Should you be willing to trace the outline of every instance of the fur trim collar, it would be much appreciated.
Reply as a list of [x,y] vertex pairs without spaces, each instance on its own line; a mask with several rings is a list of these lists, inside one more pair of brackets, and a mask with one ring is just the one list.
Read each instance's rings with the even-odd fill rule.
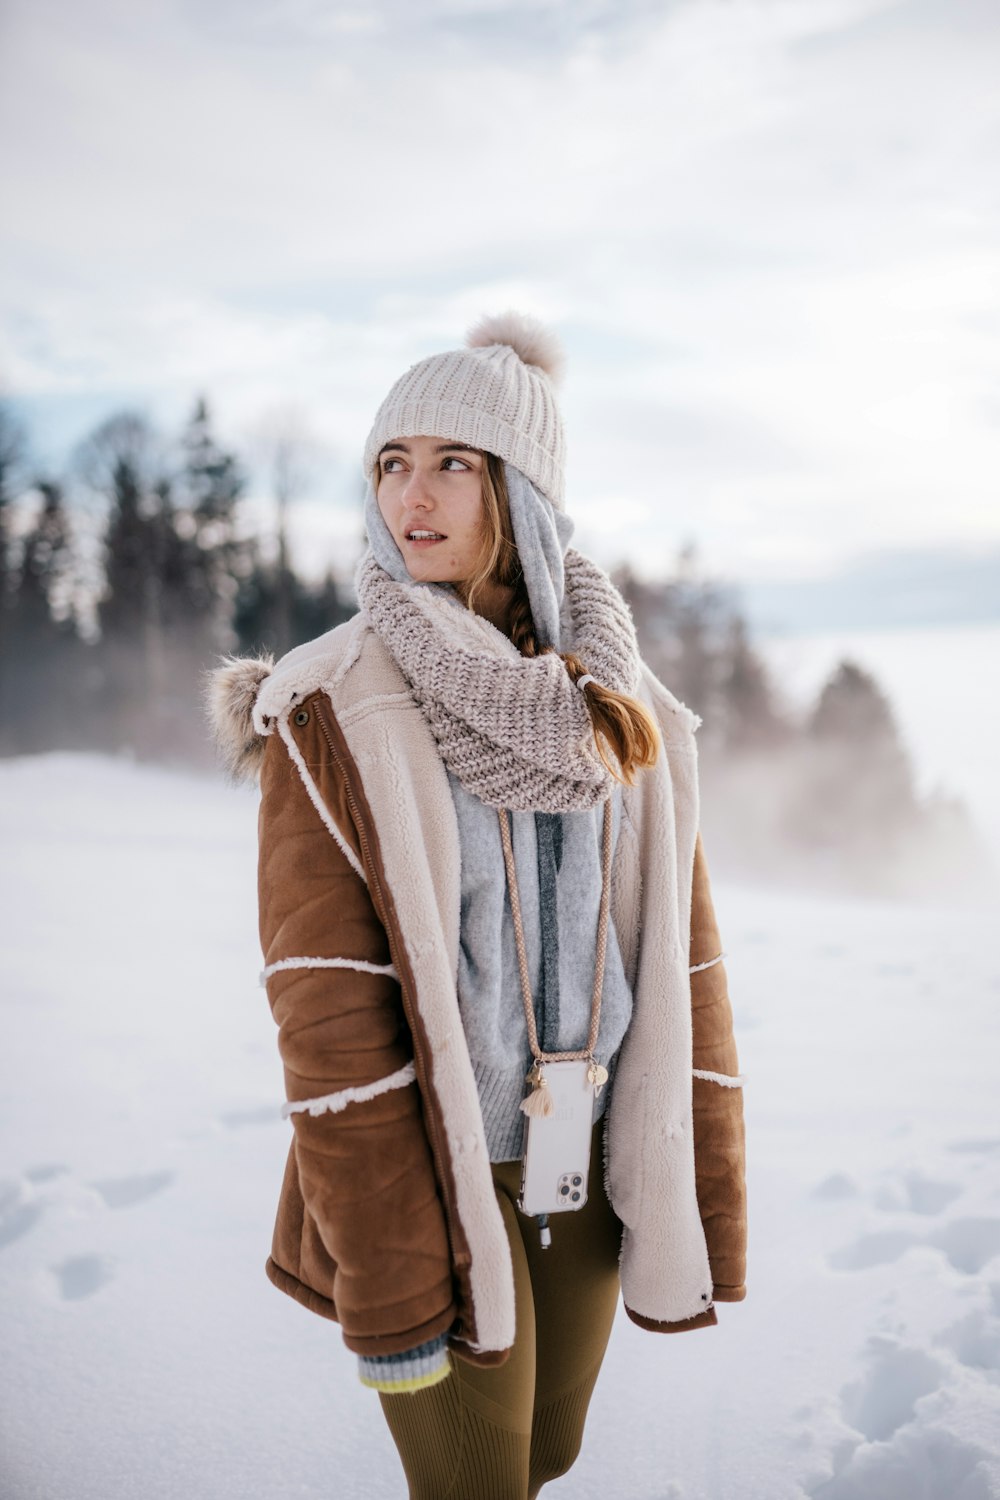
[[272,655],[222,658],[218,667],[205,673],[204,703],[211,734],[225,769],[234,782],[255,782],[259,777],[264,755],[266,737],[272,733],[274,722],[298,700],[319,688],[331,689],[357,658],[362,639],[370,629],[358,613],[348,621],[284,654],[276,663]]
[[267,655],[262,657],[225,657],[218,668],[206,674],[205,708],[213,738],[226,771],[234,782],[253,781],[259,776],[265,745],[254,724],[253,711],[260,686],[270,675],[274,666],[274,657]]

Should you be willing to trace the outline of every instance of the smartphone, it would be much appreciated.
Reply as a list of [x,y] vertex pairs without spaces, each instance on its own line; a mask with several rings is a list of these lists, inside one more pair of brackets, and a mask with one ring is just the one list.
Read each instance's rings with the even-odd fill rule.
[[522,1162],[522,1177],[518,1206],[524,1214],[536,1215],[581,1209],[587,1200],[594,1104],[594,1085],[588,1080],[589,1061],[562,1061],[544,1064],[546,1083],[555,1108],[548,1117],[526,1117],[526,1139]]

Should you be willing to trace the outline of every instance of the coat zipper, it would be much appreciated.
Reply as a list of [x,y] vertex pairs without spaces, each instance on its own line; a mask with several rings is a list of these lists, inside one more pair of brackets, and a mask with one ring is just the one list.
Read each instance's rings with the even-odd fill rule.
[[325,739],[345,785],[348,803],[361,845],[364,863],[372,881],[370,887],[377,913],[387,934],[392,959],[399,976],[404,1007],[414,1044],[414,1065],[422,1097],[430,1106],[425,1111],[430,1147],[445,1210],[445,1221],[450,1253],[454,1265],[465,1264],[467,1257],[457,1258],[452,1221],[455,1210],[450,1198],[448,1177],[444,1169],[437,1128],[436,1109],[429,1087],[426,1065],[417,1043],[413,1016],[417,1009],[416,996],[408,993],[409,962],[400,962],[402,945],[394,923],[390,921],[387,907],[371,851],[364,815],[355,794],[350,770],[341,753],[326,721],[324,704],[317,701],[317,716]]

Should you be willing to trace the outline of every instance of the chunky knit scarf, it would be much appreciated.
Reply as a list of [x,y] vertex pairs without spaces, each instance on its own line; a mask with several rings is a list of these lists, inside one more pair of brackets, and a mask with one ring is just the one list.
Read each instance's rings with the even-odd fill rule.
[[[509,639],[487,621],[464,607],[449,587],[397,582],[369,553],[357,573],[359,603],[413,689],[446,765],[466,790],[491,807],[558,812],[590,810],[608,798],[614,782],[596,750],[590,716],[584,699],[557,654],[523,658]],[[639,680],[639,658],[634,628],[627,605],[604,571],[572,548],[565,553],[565,637],[599,684],[621,693],[634,693]]]

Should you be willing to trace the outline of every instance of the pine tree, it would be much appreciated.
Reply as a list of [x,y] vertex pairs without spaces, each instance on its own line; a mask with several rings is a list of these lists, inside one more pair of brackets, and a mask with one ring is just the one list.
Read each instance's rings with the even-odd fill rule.
[[725,643],[724,666],[720,677],[719,690],[724,713],[723,728],[724,747],[728,753],[768,751],[786,743],[792,732],[777,706],[773,684],[765,663],[751,645],[746,621],[740,614],[734,614],[729,622]]
[[12,655],[10,636],[10,614],[15,565],[11,520],[13,506],[24,485],[27,443],[23,429],[6,403],[0,402],[0,750],[9,750],[14,746],[15,705],[10,674]]
[[258,580],[260,595],[269,599],[265,627],[268,646],[280,655],[302,639],[301,604],[310,591],[304,588],[293,567],[289,542],[289,520],[291,507],[310,487],[317,459],[317,450],[299,412],[293,407],[281,407],[266,413],[258,424],[256,447],[260,463],[267,477],[275,507],[275,562],[271,565],[258,563],[266,574]]
[[[354,610],[330,570],[318,585],[310,586],[303,582],[286,563],[283,570],[280,559],[270,563],[263,557],[256,539],[252,544],[252,564],[239,583],[233,617],[238,651],[280,655],[286,649],[323,633],[349,618]],[[283,586],[278,580],[283,571]]]
[[177,532],[186,545],[177,555],[183,576],[178,591],[190,612],[193,637],[201,636],[200,648],[206,654],[229,648],[233,643],[231,622],[238,577],[250,566],[247,546],[237,535],[237,505],[245,487],[245,477],[236,456],[222,449],[213,436],[207,400],[199,397],[181,439],[182,463],[178,488],[181,507],[177,519]]
[[817,740],[836,741],[855,752],[868,753],[874,748],[890,746],[898,749],[898,730],[890,704],[872,675],[856,664],[846,659],[840,662],[823,687],[810,716],[808,726],[809,733]]
[[200,400],[182,437],[180,462],[170,466],[168,451],[140,413],[121,412],[101,425],[82,447],[78,462],[91,488],[105,498],[107,508],[103,542],[104,583],[97,610],[108,725],[113,744],[130,744],[144,754],[207,755],[200,696],[202,672],[220,650],[232,647],[231,617],[236,587],[233,574],[247,548],[237,539],[235,510],[244,482],[235,457],[221,449],[212,435],[207,404]]
[[10,679],[17,706],[15,733],[19,752],[77,744],[87,663],[87,649],[80,637],[72,607],[73,541],[61,484],[43,479],[35,486],[40,500],[34,519],[24,534],[9,614],[9,633],[11,642]]
[[858,881],[876,884],[918,827],[922,814],[915,792],[911,762],[900,737],[891,706],[872,675],[852,661],[841,661],[823,687],[808,719],[798,767],[786,809],[786,832],[797,845],[828,856],[834,867]]
[[324,578],[317,584],[300,590],[294,602],[293,618],[296,641],[310,639],[327,631],[349,618],[355,612],[345,597],[332,572],[328,570]]
[[24,536],[13,604],[20,642],[30,648],[34,645],[44,646],[63,634],[60,628],[70,614],[68,590],[72,565],[72,540],[62,486],[53,480],[40,480],[36,486],[40,503],[35,522]]
[[173,542],[171,489],[157,435],[143,415],[125,411],[109,418],[82,444],[76,461],[88,485],[106,501],[107,509],[103,540],[103,585],[97,611],[107,733],[113,745],[130,744],[145,752],[158,747],[167,726],[164,693],[166,670],[164,579]]
[[733,591],[700,575],[695,547],[689,543],[680,552],[671,576],[651,582],[641,581],[627,566],[618,570],[614,577],[633,614],[642,655],[657,677],[683,702],[704,720],[698,738],[704,751],[717,752],[730,748],[746,726],[751,707],[748,695],[753,694],[753,710],[765,717],[770,694],[764,665],[752,654]]

